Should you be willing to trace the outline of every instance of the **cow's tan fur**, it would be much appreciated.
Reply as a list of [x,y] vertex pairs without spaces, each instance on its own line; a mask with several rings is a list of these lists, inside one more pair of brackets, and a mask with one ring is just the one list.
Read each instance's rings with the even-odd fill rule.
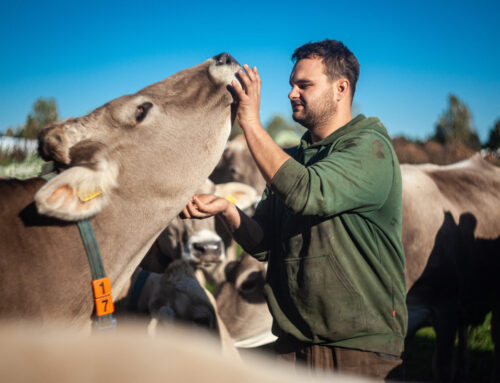
[[[81,187],[76,175],[83,172],[87,178],[83,188],[89,191],[105,189],[109,202],[91,221],[94,228],[107,273],[110,278],[114,294],[119,293],[155,239],[173,217],[179,213],[189,199],[208,176],[221,156],[230,130],[233,98],[227,87],[239,66],[233,61],[221,66],[211,59],[199,65],[180,72],[135,94],[117,98],[86,116],[58,123],[50,127],[41,135],[40,151],[44,157],[54,159],[63,172],[47,185],[60,185],[51,191],[39,194],[38,207],[53,198],[51,206],[58,213],[46,212],[56,217],[75,218],[81,204],[71,204],[71,189]],[[93,308],[89,266],[76,225],[38,214],[34,202],[34,195],[45,183],[40,179],[25,181],[1,180],[0,185],[0,231],[7,240],[0,241],[0,317],[32,318],[44,322],[55,320],[70,320],[74,326],[82,326],[90,318]],[[144,102],[153,104],[143,120],[135,119]],[[64,197],[63,204],[55,203],[59,196]],[[105,162],[117,164],[109,168]],[[85,204],[93,204],[93,198]]]
[[248,355],[244,361],[221,355],[219,345],[206,335],[176,327],[163,329],[154,339],[146,336],[142,328],[129,327],[108,334],[100,333],[89,337],[64,328],[42,329],[33,325],[25,326],[3,324],[0,328],[0,381],[17,383],[28,382],[66,382],[71,383],[90,382],[99,383],[174,382],[197,383],[202,381],[222,383],[297,383],[301,382],[318,383],[335,382],[342,383],[370,381],[360,378],[341,375],[324,375],[304,371],[299,367],[293,368],[253,355]]

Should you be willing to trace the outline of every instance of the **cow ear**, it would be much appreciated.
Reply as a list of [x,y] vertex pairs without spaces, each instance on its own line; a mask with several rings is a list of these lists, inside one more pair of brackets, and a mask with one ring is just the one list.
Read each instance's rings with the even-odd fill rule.
[[39,213],[50,216],[69,221],[75,221],[84,219],[96,215],[109,203],[111,191],[117,186],[118,167],[107,162],[106,166],[100,166],[96,170],[88,167],[80,166],[71,167],[60,174],[53,178],[38,191],[35,196],[36,205]]
[[238,208],[242,210],[246,210],[250,208],[258,197],[255,188],[249,185],[238,182],[230,182],[226,183],[220,184],[215,185],[215,195],[226,199],[235,204]]

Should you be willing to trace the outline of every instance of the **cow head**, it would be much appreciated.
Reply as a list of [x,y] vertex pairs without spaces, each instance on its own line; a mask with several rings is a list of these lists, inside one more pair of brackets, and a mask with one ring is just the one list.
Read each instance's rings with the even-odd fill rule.
[[158,290],[149,303],[149,309],[152,316],[158,320],[159,325],[176,321],[188,324],[192,324],[213,330],[218,331],[218,328],[215,310],[205,291],[199,284],[194,274],[193,270],[188,263],[182,260],[176,260],[170,264],[162,276]]
[[217,184],[233,182],[238,182],[250,185],[256,189],[258,195],[260,196],[265,189],[266,183],[257,166],[248,147],[244,136],[240,135],[229,142],[218,164],[210,176],[210,179]]
[[225,269],[226,281],[222,283],[218,290],[216,300],[219,314],[231,336],[236,342],[237,347],[244,347],[255,346],[269,343],[275,339],[271,332],[272,318],[264,298],[264,287],[266,275],[266,265],[258,261],[248,254],[244,252],[238,260],[228,263]]
[[[230,55],[223,53],[196,66],[182,71],[162,81],[149,86],[136,93],[115,99],[85,116],[56,123],[44,129],[39,138],[39,153],[45,160],[53,160],[62,172],[41,188],[34,198],[40,213],[67,220],[78,220],[94,215],[102,210],[116,194],[133,204],[143,199],[147,189],[147,197],[162,200],[180,198],[187,199],[210,173],[221,156],[234,116],[234,101],[229,87],[239,66]],[[178,199],[173,205],[183,203]]]

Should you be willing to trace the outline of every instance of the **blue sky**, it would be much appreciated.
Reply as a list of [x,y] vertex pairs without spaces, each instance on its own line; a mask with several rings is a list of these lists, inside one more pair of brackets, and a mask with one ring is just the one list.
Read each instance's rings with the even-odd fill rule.
[[216,2],[212,1],[84,1],[1,1],[0,31],[0,131],[22,124],[37,97],[55,97],[61,118],[81,116],[115,97],[130,93],[223,51],[231,53],[239,62],[258,66],[262,79],[261,119],[265,124],[274,113],[290,118],[288,77],[293,64],[289,59],[295,48],[307,42],[330,38],[342,40],[354,53],[362,65],[354,103],[363,114],[380,117],[392,136],[401,135],[423,139],[434,133],[436,122],[447,106],[448,94],[453,93],[468,106],[473,116],[474,125],[483,142],[500,114],[500,1],[426,1],[269,1]]

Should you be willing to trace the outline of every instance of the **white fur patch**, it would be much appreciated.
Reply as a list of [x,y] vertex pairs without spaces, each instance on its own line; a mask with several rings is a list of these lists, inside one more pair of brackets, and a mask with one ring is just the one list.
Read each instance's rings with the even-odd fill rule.
[[[97,171],[84,167],[76,166],[66,170],[51,180],[38,191],[35,196],[35,200],[37,207],[39,213],[50,216],[69,221],[76,221],[90,217],[98,213],[108,204],[111,192],[117,185],[118,166],[113,162],[103,160],[99,162]],[[86,201],[82,201],[81,195],[87,196],[91,194],[96,196]]]
[[[212,77],[222,83],[230,85],[233,80],[239,81],[236,76],[237,71],[240,67],[237,63],[232,63],[228,65],[209,65],[209,72]],[[212,57],[210,61],[215,61]]]

